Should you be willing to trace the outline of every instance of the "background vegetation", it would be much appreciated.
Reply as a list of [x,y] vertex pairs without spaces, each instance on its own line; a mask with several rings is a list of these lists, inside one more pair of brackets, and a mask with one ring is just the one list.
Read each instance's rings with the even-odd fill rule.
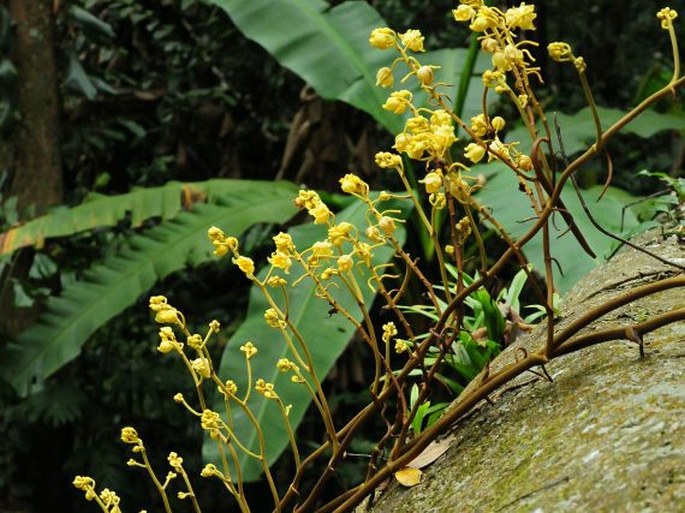
[[[198,0],[76,0],[57,2],[6,0],[0,3],[0,226],[2,232],[49,210],[99,199],[94,195],[136,194],[136,188],[162,186],[170,182],[202,182],[214,178],[287,180],[328,191],[352,168],[376,186],[390,186],[373,166],[373,154],[387,145],[390,137],[367,115],[343,103],[323,101],[294,74],[279,65],[263,48],[245,38],[221,9]],[[230,267],[190,253],[163,271],[140,270],[149,286],[138,285],[137,302],[95,323],[78,357],[54,373],[29,398],[21,398],[7,381],[0,384],[0,511],[25,511],[83,511],[89,507],[70,485],[74,473],[88,474],[122,493],[127,504],[155,504],[149,486],[124,465],[127,450],[116,442],[121,425],[136,424],[153,454],[162,459],[171,447],[185,456],[189,468],[199,469],[202,433],[169,398],[189,387],[181,366],[156,354],[156,329],[147,313],[145,291],[163,293],[197,323],[216,318],[225,326],[224,343],[244,318],[248,284]],[[179,230],[194,223],[205,228],[210,217],[238,205],[235,193],[216,185],[201,185],[154,191],[154,196],[132,196],[104,223],[79,219],[88,230],[69,229],[62,236],[5,252],[0,259],[1,348],[6,359],[15,343],[27,339],[47,301],[76,283],[106,280],[101,267],[90,268],[141,248],[130,241],[164,233],[169,220],[180,216]],[[638,0],[552,0],[539,3],[539,42],[568,39],[589,63],[588,71],[599,105],[626,109],[670,78],[668,40],[655,41],[654,7]],[[635,174],[642,168],[679,176],[685,152],[681,132],[667,131],[648,141],[626,135],[612,151],[616,173],[614,183],[639,196],[655,191],[661,183]],[[370,2],[393,28],[421,28],[430,48],[468,45],[467,34],[448,16],[453,2],[425,0],[379,0]],[[353,342],[333,369],[336,378],[326,386],[341,410],[364,395],[364,353]],[[585,106],[569,70],[550,66],[542,53],[539,57],[547,84],[546,101],[569,114]],[[243,245],[262,256],[273,226],[260,225],[243,232]],[[45,34],[40,48],[28,47],[19,22],[29,20]],[[216,489],[197,482],[206,504],[218,503]],[[316,441],[322,436],[304,421],[298,436]],[[603,176],[586,175],[586,186],[603,182]],[[679,105],[662,107],[683,118]],[[31,122],[43,127],[42,131],[26,131]],[[0,363],[11,372],[11,358]],[[266,221],[283,221],[289,214]]]

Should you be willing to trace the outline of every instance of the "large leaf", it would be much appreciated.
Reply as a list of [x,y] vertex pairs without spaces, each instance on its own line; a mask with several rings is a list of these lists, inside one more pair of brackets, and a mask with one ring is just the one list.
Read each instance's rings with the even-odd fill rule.
[[216,204],[196,204],[191,211],[183,212],[174,218],[131,238],[127,248],[86,272],[84,279],[67,286],[61,295],[50,299],[46,311],[30,329],[19,336],[15,344],[9,345],[0,355],[0,377],[8,381],[21,394],[26,394],[34,386],[39,387],[43,380],[79,354],[81,347],[92,333],[133,303],[159,280],[189,264],[196,265],[211,260],[213,256],[206,238],[208,226],[217,225],[234,234],[239,234],[256,222],[278,222],[289,218],[294,212],[292,198],[296,191],[295,185],[284,182],[233,181],[230,192],[216,199]]
[[[369,46],[368,39],[371,30],[387,25],[378,12],[366,2],[348,1],[334,7],[322,0],[208,0],[224,9],[242,32],[267,50],[284,66],[296,73],[312,86],[323,98],[343,101],[368,113],[392,133],[401,132],[403,119],[381,108],[390,92],[375,86],[376,71],[383,66],[389,66],[397,56],[396,52],[379,50]],[[455,86],[448,94],[455,92],[466,56],[466,49],[445,49],[417,55],[421,63],[443,66],[436,74],[436,79]],[[480,87],[472,88],[467,100],[464,115],[470,117],[480,110]],[[404,75],[404,66],[397,66],[397,81]],[[416,80],[409,80],[405,87],[416,90]],[[285,27],[278,30],[273,27]]]
[[[561,196],[568,210],[572,214],[577,225],[590,245],[598,256],[594,259],[589,256],[580,248],[576,239],[570,232],[562,233],[568,227],[558,214],[557,221],[551,225],[551,251],[563,271],[563,277],[555,265],[554,270],[556,287],[563,292],[567,291],[597,264],[603,262],[615,245],[615,241],[602,234],[592,225],[583,210],[575,192],[570,184],[563,191]],[[532,213],[530,204],[526,196],[518,191],[518,182],[512,171],[497,165],[497,171],[488,181],[485,187],[479,191],[477,198],[492,209],[492,213],[513,237],[517,238],[524,234],[532,225],[531,217]],[[603,187],[597,186],[582,192],[589,208],[601,226],[613,233],[620,234],[621,229],[620,225],[623,206],[635,199],[626,192],[610,186],[600,203],[596,201]],[[542,235],[540,233],[524,247],[524,253],[533,264],[536,271],[544,274]],[[637,217],[628,209],[625,214],[624,232],[638,225]]]
[[140,227],[145,220],[156,217],[166,220],[173,218],[183,210],[191,207],[194,202],[206,200],[212,202],[214,197],[223,193],[230,192],[232,188],[243,187],[235,180],[214,179],[204,182],[185,183],[177,182],[169,182],[163,186],[137,189],[129,193],[113,196],[90,194],[83,203],[73,208],[59,207],[47,214],[10,229],[0,235],[0,255],[10,253],[22,247],[29,246],[42,247],[46,238],[64,237],[95,228],[114,226],[129,214],[132,227]]
[[[596,140],[596,131],[590,108],[587,107],[571,115],[560,113],[555,113],[547,115],[551,130],[555,133],[554,122],[555,118],[561,130],[562,139],[565,151],[570,156],[584,150]],[[649,138],[661,131],[668,130],[685,130],[685,116],[668,113],[659,113],[652,110],[647,110],[627,125],[620,133],[629,133],[642,138]],[[618,109],[598,107],[598,112],[602,127],[605,130],[627,113]],[[521,145],[518,149],[522,151],[530,151],[531,143],[527,130],[522,126],[507,134],[506,141],[520,141]],[[554,134],[555,146],[559,146],[556,142],[556,134]]]
[[372,48],[368,43],[369,33],[375,28],[386,24],[373,7],[362,1],[349,1],[332,8],[327,2],[320,0],[208,0],[226,11],[239,29],[249,38],[261,45],[283,65],[297,74],[307,82],[324,98],[341,100],[367,112],[394,133],[401,130],[400,119],[381,108],[387,94],[375,86],[375,75],[378,68],[386,64],[388,53]]
[[[247,387],[243,354],[239,350],[239,346],[250,340],[258,347],[259,353],[252,359],[253,379],[262,378],[269,382],[274,383],[277,391],[286,404],[293,404],[289,417],[294,429],[300,423],[311,400],[304,386],[292,384],[288,375],[279,373],[274,365],[280,357],[293,359],[279,332],[264,323],[263,313],[269,306],[257,288],[253,287],[250,296],[247,318],[231,338],[222,357],[219,374],[224,379],[232,379],[237,383],[240,395]],[[290,317],[309,345],[316,371],[320,379],[324,378],[353,335],[354,327],[340,314],[330,314],[330,304],[315,296],[315,286],[307,279],[289,290]],[[287,434],[276,405],[270,401],[265,402],[260,394],[252,394],[250,404],[267,440],[267,461],[272,464],[288,444]],[[256,451],[258,447],[258,439],[254,428],[243,413],[233,408],[233,427],[237,437],[248,447]],[[309,247],[314,242],[327,236],[322,226],[302,225],[288,231],[299,248]],[[356,202],[336,216],[337,221],[347,220],[359,227],[365,224],[365,207]],[[261,467],[252,459],[242,455],[241,464],[244,480],[251,481],[258,479],[261,473]],[[331,289],[337,300],[360,321],[361,313],[350,295],[343,293],[342,287]],[[206,460],[219,462],[217,444],[207,438],[203,452]],[[393,252],[387,247],[375,251],[373,261],[377,264],[389,261]],[[367,307],[373,302],[374,294],[366,285],[366,278],[361,276],[359,280]],[[399,228],[397,234],[402,242],[405,233]],[[224,411],[223,402],[215,410]],[[295,273],[290,280],[297,278]]]

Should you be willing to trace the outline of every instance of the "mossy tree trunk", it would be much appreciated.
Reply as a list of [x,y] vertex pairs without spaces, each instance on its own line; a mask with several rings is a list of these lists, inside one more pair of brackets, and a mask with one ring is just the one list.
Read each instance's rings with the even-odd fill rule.
[[[372,513],[437,512],[470,512],[685,511],[685,398],[684,361],[685,323],[680,320],[644,335],[644,358],[635,341],[624,340],[602,343],[553,360],[546,367],[554,382],[547,382],[540,374],[524,373],[491,395],[492,405],[483,400],[474,411],[452,426],[448,451],[424,472],[421,484],[407,490],[395,483],[375,502]],[[586,276],[565,299],[560,324],[562,328],[589,310],[635,288],[660,279],[683,274],[677,267],[668,266],[630,247]],[[669,289],[641,298],[604,315],[579,332],[584,335],[608,328],[626,327],[658,315],[685,309],[685,291],[682,287]],[[685,245],[675,234],[664,240],[658,230],[640,237],[638,243],[679,266],[685,261]],[[508,348],[489,366],[492,374],[512,363],[525,351],[533,352],[546,342],[543,325]],[[477,387],[483,373],[470,384]]]

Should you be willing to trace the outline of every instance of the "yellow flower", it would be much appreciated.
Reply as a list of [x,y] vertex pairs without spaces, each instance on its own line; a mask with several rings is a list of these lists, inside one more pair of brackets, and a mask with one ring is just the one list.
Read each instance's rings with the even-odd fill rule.
[[362,242],[355,243],[355,252],[367,266],[371,266],[372,253],[372,249],[370,245],[366,243]]
[[482,80],[485,87],[492,88],[497,88],[502,82],[504,78],[504,74],[498,70],[494,71],[490,70],[485,70],[482,76]]
[[168,456],[168,461],[171,467],[177,469],[182,466],[183,461],[182,457],[178,456],[178,454],[174,452],[170,452]]
[[394,83],[394,79],[392,71],[389,67],[382,67],[377,71],[376,78],[376,86],[379,86],[383,88],[387,88],[392,87],[393,83]]
[[439,171],[432,171],[427,174],[424,179],[419,181],[425,185],[426,193],[431,194],[438,192],[441,190],[443,184],[442,175]]
[[329,209],[325,204],[321,202],[317,206],[310,210],[309,209],[309,214],[314,217],[314,224],[326,224],[328,221],[332,213]]
[[349,173],[339,180],[341,186],[341,190],[346,193],[360,196],[365,197],[368,195],[369,187],[363,180],[356,175],[351,173]]
[[273,384],[265,382],[262,378],[258,378],[255,384],[255,389],[258,393],[263,394],[265,398],[270,399],[277,399],[278,397],[275,391]]
[[211,375],[211,367],[210,363],[208,359],[203,357],[200,357],[190,361],[193,370],[203,378],[209,378]]
[[481,49],[488,53],[493,53],[499,48],[499,44],[495,38],[491,37],[484,37],[481,41]]
[[661,27],[664,29],[670,29],[673,25],[673,20],[677,18],[678,14],[676,11],[668,7],[665,7],[658,12],[656,16],[661,22]]
[[134,427],[124,427],[121,431],[121,441],[128,444],[136,444],[141,441]]
[[481,137],[485,136],[489,129],[489,126],[486,120],[485,115],[481,113],[471,118],[471,129],[477,136]]
[[281,372],[287,372],[291,370],[295,370],[297,368],[295,364],[293,362],[286,358],[283,358],[279,359],[276,365],[277,369]]
[[154,311],[159,311],[167,308],[167,298],[164,296],[158,295],[160,296],[153,296],[149,298],[149,308]]
[[405,352],[409,349],[408,348],[407,342],[401,339],[397,339],[395,343],[395,349],[396,353],[400,354]]
[[472,6],[461,4],[463,5],[459,5],[457,9],[453,9],[452,12],[455,20],[459,22],[470,21],[476,13]]
[[301,190],[298,193],[298,197],[294,201],[295,205],[299,208],[304,208],[308,210],[311,210],[321,203],[321,200],[319,196],[315,191],[307,190]]
[[379,230],[374,226],[369,226],[365,231],[365,233],[366,237],[374,242],[381,242],[383,239],[381,234]]
[[251,341],[249,341],[240,347],[240,351],[244,353],[246,358],[247,359],[251,359],[256,353],[257,355],[258,350]]
[[312,245],[311,250],[311,255],[309,259],[311,263],[318,263],[319,259],[324,259],[329,258],[333,256],[333,252],[331,243],[327,241],[317,241]]
[[381,49],[388,49],[393,47],[395,43],[395,37],[396,33],[392,29],[385,27],[372,30],[369,40],[370,45],[376,48]]
[[402,167],[402,159],[400,155],[395,154],[388,152],[378,152],[375,156],[375,163],[381,168],[398,168]]
[[236,384],[233,380],[227,380],[225,383],[225,388],[227,393],[231,395],[236,395],[238,388]]
[[532,5],[527,5],[523,2],[517,7],[509,8],[505,13],[505,20],[510,29],[516,28],[520,28],[523,30],[536,30],[533,22],[537,15],[534,11],[535,7]]
[[91,490],[95,486],[95,482],[93,478],[86,476],[76,475],[72,483],[75,488],[85,491],[90,488]]
[[338,224],[333,226],[328,229],[328,237],[331,243],[339,247],[343,242],[349,238],[350,233],[354,230],[354,226],[348,222],[342,222]]
[[337,259],[337,264],[339,272],[347,272],[351,270],[353,266],[354,261],[351,255],[342,255]]
[[200,350],[202,347],[203,343],[203,339],[201,335],[197,334],[193,334],[187,337],[187,345],[196,350]]
[[217,227],[213,226],[208,229],[208,237],[211,242],[223,242],[226,237],[225,233],[220,229]]
[[201,427],[206,430],[216,430],[221,429],[223,424],[220,416],[218,413],[208,409],[204,409],[201,415]]
[[281,232],[274,236],[273,238],[277,251],[287,254],[291,253],[294,249],[294,245],[292,241],[292,237],[286,233]]
[[517,160],[517,164],[519,168],[525,171],[529,171],[533,169],[533,165],[532,160],[528,155],[522,154],[520,155],[519,155]]
[[[106,506],[116,506],[120,503],[120,499],[115,492],[105,488],[100,493],[100,499],[104,504]],[[109,511],[115,511],[113,509]]]
[[175,349],[177,343],[175,335],[171,327],[166,326],[161,328],[159,334],[161,341],[157,349],[159,351],[162,353],[168,353]]
[[249,278],[251,278],[254,276],[255,266],[253,261],[250,257],[238,256],[237,258],[233,258],[233,263],[238,266],[241,271]]
[[493,28],[497,26],[497,18],[495,13],[488,7],[483,6],[479,8],[479,9],[477,14],[473,20],[469,27],[471,31],[478,32],[482,32],[488,29]]
[[286,254],[276,251],[267,259],[272,266],[284,270],[287,274],[291,266],[292,262],[291,258]]
[[414,116],[407,119],[405,123],[404,131],[409,133],[416,134],[421,133],[430,130],[430,124],[429,120],[422,116]]
[[484,156],[486,151],[483,147],[475,143],[471,143],[466,146],[465,151],[465,157],[468,158],[471,162],[476,163],[480,161]]
[[414,52],[421,52],[425,51],[423,46],[424,38],[419,30],[411,29],[404,33],[399,35],[400,39],[406,48]]
[[392,92],[390,96],[382,106],[384,109],[392,112],[399,115],[403,114],[406,110],[411,101],[412,96],[411,92],[404,90],[400,90],[398,91]]
[[281,287],[285,286],[288,282],[283,278],[279,276],[272,276],[266,281],[269,286],[274,288]]
[[278,314],[275,309],[270,308],[265,311],[264,316],[265,322],[266,320],[267,325],[273,328],[284,328],[286,324],[285,321],[281,320]]
[[458,245],[463,245],[471,233],[471,226],[470,221],[468,217],[463,217],[460,221],[455,224],[455,238]]
[[388,322],[382,326],[383,332],[382,339],[385,343],[389,343],[391,338],[398,334],[398,332],[394,322]]
[[180,324],[180,319],[178,311],[174,307],[168,306],[164,309],[158,311],[155,317],[155,322],[162,324]]

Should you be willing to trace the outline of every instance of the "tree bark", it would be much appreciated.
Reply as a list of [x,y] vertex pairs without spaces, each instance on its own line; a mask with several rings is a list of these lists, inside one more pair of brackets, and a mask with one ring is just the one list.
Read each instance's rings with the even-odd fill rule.
[[18,198],[18,207],[21,218],[25,209],[35,204],[36,214],[43,213],[47,207],[61,202],[63,194],[62,168],[60,151],[58,78],[55,59],[54,20],[52,9],[53,0],[8,0],[8,7],[15,25],[12,53],[13,62],[17,70],[17,102],[21,118],[12,136],[14,155],[12,165],[12,178],[10,193]]
[[[7,196],[16,196],[20,221],[45,213],[48,207],[63,202],[63,179],[61,159],[59,130],[60,104],[58,90],[58,78],[55,54],[55,32],[53,6],[53,0],[2,0],[7,7],[14,23],[11,59],[17,70],[16,89],[17,107],[21,118],[13,129],[9,142],[9,153],[0,157],[9,168],[11,179]],[[7,267],[0,281],[0,311],[4,313],[3,328],[14,336],[28,327],[39,313],[37,307],[14,309],[13,292],[8,280],[12,277],[22,280],[27,276],[33,262],[33,250],[27,249],[16,253],[13,265]]]
[[[372,513],[436,512],[629,511],[685,511],[685,422],[685,382],[683,378],[685,322],[676,322],[644,335],[644,358],[634,340],[607,342],[555,359],[545,366],[554,382],[526,372],[491,395],[492,405],[484,401],[471,413],[458,422],[444,442],[450,446],[446,453],[424,471],[422,482],[413,488],[403,488],[396,483],[375,502]],[[677,269],[629,248],[582,279],[562,304],[562,325],[567,325],[595,306],[652,281],[680,273]],[[685,290],[675,287],[637,300],[599,318],[579,334],[586,335],[600,330],[630,326],[656,316],[685,308]],[[546,343],[543,325],[508,348],[489,366],[492,373],[516,360],[524,350],[534,351]],[[634,241],[669,260],[682,264],[684,247],[675,234],[665,241],[656,230]],[[483,374],[471,383],[476,387]]]

